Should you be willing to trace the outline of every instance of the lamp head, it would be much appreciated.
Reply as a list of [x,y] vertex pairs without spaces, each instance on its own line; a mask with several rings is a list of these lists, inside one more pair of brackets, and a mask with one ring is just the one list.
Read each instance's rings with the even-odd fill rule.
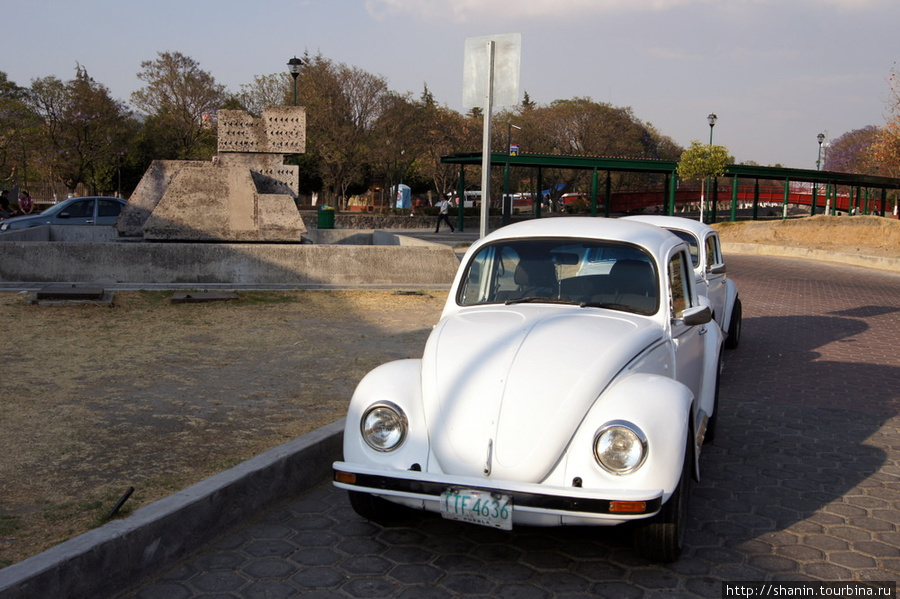
[[295,78],[299,75],[303,62],[303,61],[295,56],[287,62],[291,76]]

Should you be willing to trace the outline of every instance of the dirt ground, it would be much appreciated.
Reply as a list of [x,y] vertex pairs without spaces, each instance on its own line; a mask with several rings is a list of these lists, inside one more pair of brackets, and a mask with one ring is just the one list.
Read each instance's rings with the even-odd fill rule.
[[[116,292],[113,306],[42,307],[28,304],[29,294],[0,293],[0,363],[4,364],[0,382],[0,489],[0,567],[14,563],[98,525],[130,486],[136,489],[120,514],[125,514],[343,416],[356,383],[372,368],[391,359],[421,356],[423,345],[446,300],[446,292],[408,294],[385,291],[289,291],[281,292],[239,292],[239,301],[175,305],[167,292]],[[847,252],[880,253],[900,257],[900,222],[892,219],[822,216],[804,219],[716,225],[724,240],[829,248]]]
[[805,247],[854,254],[887,256],[900,258],[900,220],[870,216],[838,217],[820,215],[813,217],[768,221],[745,221],[720,223],[715,225],[723,242],[740,242]]
[[280,444],[343,417],[356,383],[373,367],[392,359],[421,356],[423,345],[442,308],[447,293],[401,294],[388,291],[296,291],[288,292],[238,292],[239,301],[173,305],[170,292],[115,292],[113,307],[83,306],[45,307],[28,304],[29,294],[0,293],[0,363],[5,364],[0,387],[0,489],[0,566],[7,566],[100,524],[129,486],[136,488],[123,514],[170,494]]

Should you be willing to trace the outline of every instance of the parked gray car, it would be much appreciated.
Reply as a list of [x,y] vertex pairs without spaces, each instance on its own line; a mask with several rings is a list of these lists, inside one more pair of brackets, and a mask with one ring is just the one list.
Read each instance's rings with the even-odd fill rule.
[[112,197],[74,197],[52,206],[40,214],[10,218],[0,222],[0,231],[23,229],[44,225],[115,225],[120,213],[126,202],[118,198]]

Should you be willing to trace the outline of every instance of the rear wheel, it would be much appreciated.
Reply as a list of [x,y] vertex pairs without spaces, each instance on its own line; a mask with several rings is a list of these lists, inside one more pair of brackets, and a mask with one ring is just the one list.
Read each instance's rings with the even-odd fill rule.
[[732,311],[727,336],[725,340],[725,347],[728,349],[736,349],[740,343],[742,319],[742,307],[740,298],[736,298]]
[[635,547],[639,554],[648,560],[665,563],[674,562],[680,557],[683,547],[688,518],[688,502],[691,490],[692,478],[692,454],[689,440],[688,442],[680,482],[672,495],[656,516],[640,524],[634,533]]

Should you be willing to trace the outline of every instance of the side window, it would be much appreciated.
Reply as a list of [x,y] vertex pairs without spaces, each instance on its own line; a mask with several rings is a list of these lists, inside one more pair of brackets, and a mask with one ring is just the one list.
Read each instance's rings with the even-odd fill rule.
[[514,279],[514,272],[519,261],[518,255],[513,248],[506,246],[493,246],[484,248],[472,260],[466,275],[465,284],[461,286],[457,301],[462,305],[471,305],[502,301],[514,296],[517,286]]
[[706,239],[706,263],[708,267],[718,265],[722,263],[721,255],[717,236],[712,235]]
[[94,207],[94,199],[89,200],[85,200],[74,202],[63,212],[67,213],[71,218],[93,217]]
[[688,269],[689,262],[683,252],[679,252],[671,258],[669,265],[669,281],[672,309],[672,318],[678,318],[685,309],[693,306],[694,302],[692,297]]
[[98,217],[106,217],[117,216],[120,214],[122,207],[119,202],[111,200],[99,200],[98,209]]
[[688,232],[675,229],[670,229],[670,231],[683,240],[688,246],[691,256],[693,266],[696,267],[699,265],[698,244],[698,240],[695,236]]

